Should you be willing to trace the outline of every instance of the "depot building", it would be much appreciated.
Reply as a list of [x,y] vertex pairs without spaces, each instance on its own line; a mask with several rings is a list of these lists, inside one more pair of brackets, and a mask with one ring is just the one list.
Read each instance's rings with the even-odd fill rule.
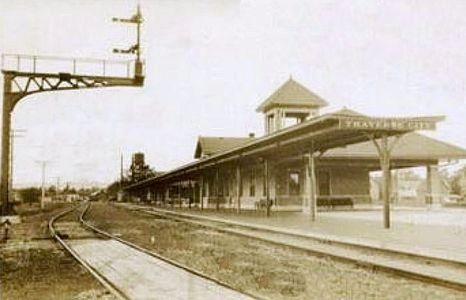
[[442,117],[376,118],[367,116],[346,108],[332,113],[320,114],[321,108],[329,105],[326,101],[296,81],[290,78],[258,106],[257,111],[263,115],[265,134],[262,138],[251,135],[244,137],[199,137],[194,149],[194,161],[170,171],[125,187],[125,193],[133,200],[151,202],[159,205],[196,206],[202,208],[259,209],[265,206],[273,210],[301,210],[308,213],[314,207],[327,207],[348,206],[360,203],[374,203],[375,199],[371,195],[371,185],[370,172],[381,170],[385,166],[390,171],[413,167],[424,167],[427,175],[423,198],[429,203],[440,203],[443,188],[438,172],[439,161],[466,158],[466,150],[415,132],[419,130],[433,130]]

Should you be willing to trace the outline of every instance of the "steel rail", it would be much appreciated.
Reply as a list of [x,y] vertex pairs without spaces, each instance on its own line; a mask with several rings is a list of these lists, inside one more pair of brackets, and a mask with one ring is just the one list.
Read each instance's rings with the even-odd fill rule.
[[[320,237],[315,235],[283,230],[279,230],[258,224],[249,225],[239,222],[207,217],[209,216],[194,215],[156,208],[151,207],[151,211],[146,211],[150,213],[155,212],[169,214],[186,219],[197,219],[203,221],[222,224],[227,227],[236,227],[255,230],[253,231],[261,231],[292,236],[299,238],[311,239],[324,244],[329,244],[353,247],[357,247],[361,249],[397,254],[420,259],[433,260],[445,263],[457,264],[466,267],[466,261],[462,261],[453,259],[447,259],[439,256],[435,256],[421,253],[416,253],[404,251],[400,249],[378,248],[377,246],[363,243],[357,243],[325,237]],[[138,210],[144,211],[144,208],[139,207]]]
[[[351,263],[374,270],[377,270],[407,278],[414,279],[425,283],[429,283],[462,291],[466,291],[466,284],[459,282],[432,276],[430,275],[386,265],[386,264],[367,261],[356,258],[352,258],[347,255],[340,255],[326,252],[310,247],[305,247],[290,243],[283,243],[266,237],[262,237],[252,234],[253,232],[257,233],[264,232],[280,235],[304,239],[313,240],[321,244],[328,244],[329,246],[344,247],[350,247],[357,251],[372,251],[380,254],[404,256],[427,261],[453,265],[460,267],[466,267],[466,262],[454,261],[428,256],[421,254],[410,253],[378,248],[367,245],[362,245],[346,242],[308,236],[303,234],[278,231],[268,228],[256,226],[249,226],[241,223],[235,222],[224,221],[203,216],[186,215],[186,214],[152,208],[148,210],[138,206],[138,210],[150,214],[160,216],[178,221],[186,222],[213,229],[218,231],[256,239],[287,247],[305,251],[320,256],[324,256],[344,262]],[[241,228],[251,233],[234,230],[233,227]],[[223,226],[215,225],[216,223]]]
[[[123,292],[115,286],[97,271],[93,268],[76,253],[70,246],[66,244],[56,231],[54,227],[54,222],[60,218],[84,205],[78,205],[71,208],[65,210],[54,216],[50,219],[48,224],[49,230],[50,235],[76,260],[92,275],[110,292],[118,299],[123,300],[131,299]],[[90,204],[87,204],[86,210],[88,208]]]

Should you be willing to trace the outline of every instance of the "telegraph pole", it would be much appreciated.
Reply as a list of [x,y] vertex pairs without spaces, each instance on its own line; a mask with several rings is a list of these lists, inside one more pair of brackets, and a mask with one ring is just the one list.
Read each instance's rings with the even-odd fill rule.
[[41,209],[42,211],[44,208],[45,190],[45,171],[48,161],[42,160],[44,161],[37,161],[35,162],[41,165],[42,176],[41,193],[41,199],[40,203]]
[[20,135],[16,133],[23,133],[27,131],[23,129],[12,129],[10,135],[11,142],[10,147],[10,158],[9,183],[9,194],[10,200],[14,198],[13,183],[13,179],[14,159],[14,138],[19,138],[24,137],[24,135]]
[[122,189],[123,183],[123,177],[124,179],[123,174],[123,154],[121,154],[120,163],[120,190]]
[[59,198],[59,189],[60,177],[57,177],[56,180],[57,180],[56,189],[56,199],[58,202]]

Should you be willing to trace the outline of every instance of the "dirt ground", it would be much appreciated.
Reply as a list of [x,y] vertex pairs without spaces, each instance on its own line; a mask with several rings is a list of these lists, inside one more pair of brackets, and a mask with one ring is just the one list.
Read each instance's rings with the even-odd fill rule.
[[144,247],[222,281],[236,289],[265,299],[466,299],[466,293],[396,277],[383,273],[374,272],[354,265],[337,262],[324,258],[309,255],[305,252],[247,238],[229,235],[194,225],[189,225],[128,210],[108,204],[94,203],[86,218],[101,228]]
[[49,237],[47,223],[49,218],[70,204],[54,204],[48,206],[41,212],[38,205],[25,205],[18,207],[17,211],[21,215],[22,223],[13,225],[10,231],[10,237],[7,242],[0,244],[0,278],[1,284],[0,299],[114,299],[96,280],[56,243]]

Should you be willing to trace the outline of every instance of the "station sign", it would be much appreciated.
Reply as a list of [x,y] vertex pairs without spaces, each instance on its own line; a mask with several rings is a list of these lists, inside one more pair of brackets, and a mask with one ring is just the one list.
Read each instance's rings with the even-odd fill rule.
[[435,130],[437,120],[434,118],[431,119],[427,118],[359,118],[341,118],[339,121],[339,129],[363,129],[370,130],[405,131],[428,130]]

